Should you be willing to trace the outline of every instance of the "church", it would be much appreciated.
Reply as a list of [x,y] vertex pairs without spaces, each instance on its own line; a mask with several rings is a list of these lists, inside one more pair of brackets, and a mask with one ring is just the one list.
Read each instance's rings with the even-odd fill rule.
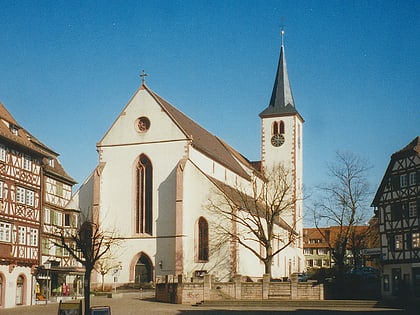
[[[209,201],[223,190],[237,191],[240,187],[252,195],[252,187],[266,183],[265,170],[281,164],[291,170],[293,203],[283,217],[279,218],[275,228],[277,234],[294,235],[294,239],[286,244],[273,244],[274,249],[284,247],[271,262],[271,278],[286,277],[295,272],[303,272],[304,266],[302,231],[303,203],[302,199],[303,155],[303,118],[296,109],[288,76],[283,40],[271,98],[268,105],[259,114],[261,122],[261,161],[250,161],[220,138],[210,133],[145,84],[144,76],[142,83],[97,145],[98,165],[75,193],[69,205],[97,222],[102,230],[115,231],[120,241],[119,246],[112,249],[108,258],[114,268],[104,277],[107,284],[140,283],[155,281],[161,277],[182,275],[186,280],[209,274],[222,281],[227,281],[237,274],[257,278],[265,274],[264,263],[254,254],[263,252],[264,248],[251,244],[248,248],[235,241],[227,241],[216,246],[214,241],[219,237],[215,224],[219,215],[210,210]],[[101,282],[99,275],[93,275],[92,284]],[[240,229],[232,224],[232,233],[240,233]]]

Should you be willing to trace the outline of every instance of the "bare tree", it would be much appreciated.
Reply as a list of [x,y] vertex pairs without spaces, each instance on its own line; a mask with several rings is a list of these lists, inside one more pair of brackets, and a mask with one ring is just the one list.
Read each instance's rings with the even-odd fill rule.
[[[331,179],[329,183],[318,186],[313,209],[313,216],[315,225],[328,243],[332,253],[332,257],[339,275],[344,274],[346,259],[346,251],[349,247],[355,234],[355,226],[359,225],[367,221],[368,199],[370,195],[367,177],[370,167],[367,161],[349,152],[337,152],[335,163],[328,163],[328,175]],[[321,229],[322,226],[338,226],[338,233],[333,237],[324,234],[325,229]]]
[[[295,230],[296,224],[294,209],[299,196],[295,195],[292,172],[280,164],[269,170],[265,170],[265,178],[258,178],[254,180],[252,188],[239,186],[232,187],[215,180],[217,188],[216,195],[209,200],[209,210],[215,214],[212,224],[215,232],[218,236],[219,245],[227,241],[242,246],[248,250],[264,263],[266,274],[271,274],[271,269],[273,258],[290,245],[300,234]],[[273,246],[278,243],[281,246]]]
[[114,275],[115,275],[115,271],[119,272],[118,271],[120,267],[121,262],[117,262],[114,255],[113,255],[109,252],[105,255],[98,261],[97,262],[95,266],[95,270],[101,275],[101,283],[102,291],[106,290],[105,289],[105,284],[104,279],[105,281],[105,276],[112,270],[114,271]]
[[71,256],[75,258],[85,268],[84,281],[84,294],[85,314],[90,315],[90,286],[91,274],[99,260],[110,250],[112,245],[117,245],[119,241],[114,236],[114,232],[103,231],[98,224],[88,220],[85,220],[81,225],[77,233],[69,236],[62,232],[60,236],[60,243],[56,243],[55,245],[67,250]]

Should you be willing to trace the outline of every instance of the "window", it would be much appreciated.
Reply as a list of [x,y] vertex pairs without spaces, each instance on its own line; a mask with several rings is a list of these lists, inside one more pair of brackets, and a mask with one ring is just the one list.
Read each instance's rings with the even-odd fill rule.
[[274,121],[272,125],[272,135],[280,134],[284,134],[285,132],[285,126],[283,121],[278,122]]
[[63,183],[59,182],[56,182],[56,195],[60,197],[63,197]]
[[136,170],[137,193],[136,194],[135,221],[135,233],[143,233],[152,234],[153,210],[152,198],[153,196],[153,178],[152,180],[153,171],[151,163],[149,159],[145,155],[141,155],[138,162]]
[[312,253],[312,248],[304,248],[304,254],[309,255],[313,254]]
[[18,244],[22,244],[22,245],[26,244],[26,227],[19,226],[18,229]]
[[27,190],[27,189],[21,187],[17,187],[16,194],[16,202],[21,204],[25,204],[30,206],[34,206],[34,202],[35,192],[31,190]]
[[318,255],[326,255],[327,253],[327,249],[323,248],[319,248],[318,251]]
[[55,246],[55,256],[59,256],[57,257],[63,256],[63,248],[58,246]]
[[0,161],[4,161],[5,163],[6,159],[6,149],[5,145],[1,144],[0,145]]
[[198,260],[203,261],[208,261],[209,255],[209,250],[208,239],[209,241],[208,232],[209,230],[207,221],[202,217],[200,217],[198,221]]
[[399,234],[397,235],[395,235],[395,249],[398,250],[402,250],[403,248],[403,235]]
[[71,214],[64,214],[64,226],[69,227],[71,224]]
[[10,127],[9,128],[13,135],[18,135],[18,127],[16,125],[10,124]]
[[47,238],[41,238],[42,242],[42,249],[41,247],[42,254],[49,254],[49,247],[50,249],[49,243],[49,239]]
[[10,242],[11,240],[11,224],[3,222],[0,222],[0,241],[6,242]]
[[29,172],[32,168],[32,160],[31,156],[30,156],[26,154],[24,154],[22,158],[23,160],[23,167],[25,170],[29,170]]
[[58,226],[62,226],[62,213],[58,211],[52,210],[51,211],[51,224]]
[[137,121],[137,128],[138,132],[143,133],[148,131],[150,127],[151,124],[149,119],[146,117],[139,117]]
[[402,188],[407,186],[407,174],[404,174],[400,175],[400,187]]
[[280,121],[279,125],[280,127],[280,134],[284,134],[285,132],[285,126],[283,121]]
[[383,287],[384,291],[389,291],[390,289],[389,279],[389,275],[385,274],[383,276]]
[[26,194],[25,199],[26,204],[30,206],[34,206],[34,195],[35,195],[34,191],[28,190],[26,190]]
[[38,230],[36,229],[30,228],[28,244],[31,246],[38,246]]
[[412,186],[416,185],[416,172],[410,172],[409,175],[409,185]]
[[311,244],[321,243],[321,239],[310,239],[309,242]]
[[272,133],[273,135],[278,134],[278,124],[277,122],[273,122],[272,129]]
[[17,187],[16,196],[16,202],[19,203],[24,204],[25,202],[25,189],[21,187]]
[[0,199],[4,198],[3,197],[4,182],[2,181],[0,181]]
[[415,201],[411,202],[409,202],[409,216],[412,217],[416,217],[417,215],[417,205]]
[[412,248],[420,248],[420,233],[418,232],[414,233],[412,233]]
[[51,222],[51,220],[50,215],[51,217],[50,209],[46,208],[44,210],[44,223],[50,224]]

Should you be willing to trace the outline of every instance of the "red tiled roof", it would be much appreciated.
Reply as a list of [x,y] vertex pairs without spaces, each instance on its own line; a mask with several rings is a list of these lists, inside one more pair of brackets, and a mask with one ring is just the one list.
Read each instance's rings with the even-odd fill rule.
[[[28,150],[35,152],[40,155],[48,157],[54,157],[58,155],[58,154],[44,144],[19,125],[13,117],[8,111],[2,103],[0,103],[0,137],[13,143],[23,147]],[[14,134],[11,129],[11,125],[17,129],[17,134]]]

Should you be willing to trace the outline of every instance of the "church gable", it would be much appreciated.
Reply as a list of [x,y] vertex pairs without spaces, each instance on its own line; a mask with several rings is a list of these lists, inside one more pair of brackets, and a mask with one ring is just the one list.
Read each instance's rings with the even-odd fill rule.
[[134,95],[112,125],[105,135],[100,141],[97,146],[128,145],[143,143],[152,143],[177,140],[185,140],[186,136],[179,127],[168,115],[162,108],[146,87],[143,84]]

